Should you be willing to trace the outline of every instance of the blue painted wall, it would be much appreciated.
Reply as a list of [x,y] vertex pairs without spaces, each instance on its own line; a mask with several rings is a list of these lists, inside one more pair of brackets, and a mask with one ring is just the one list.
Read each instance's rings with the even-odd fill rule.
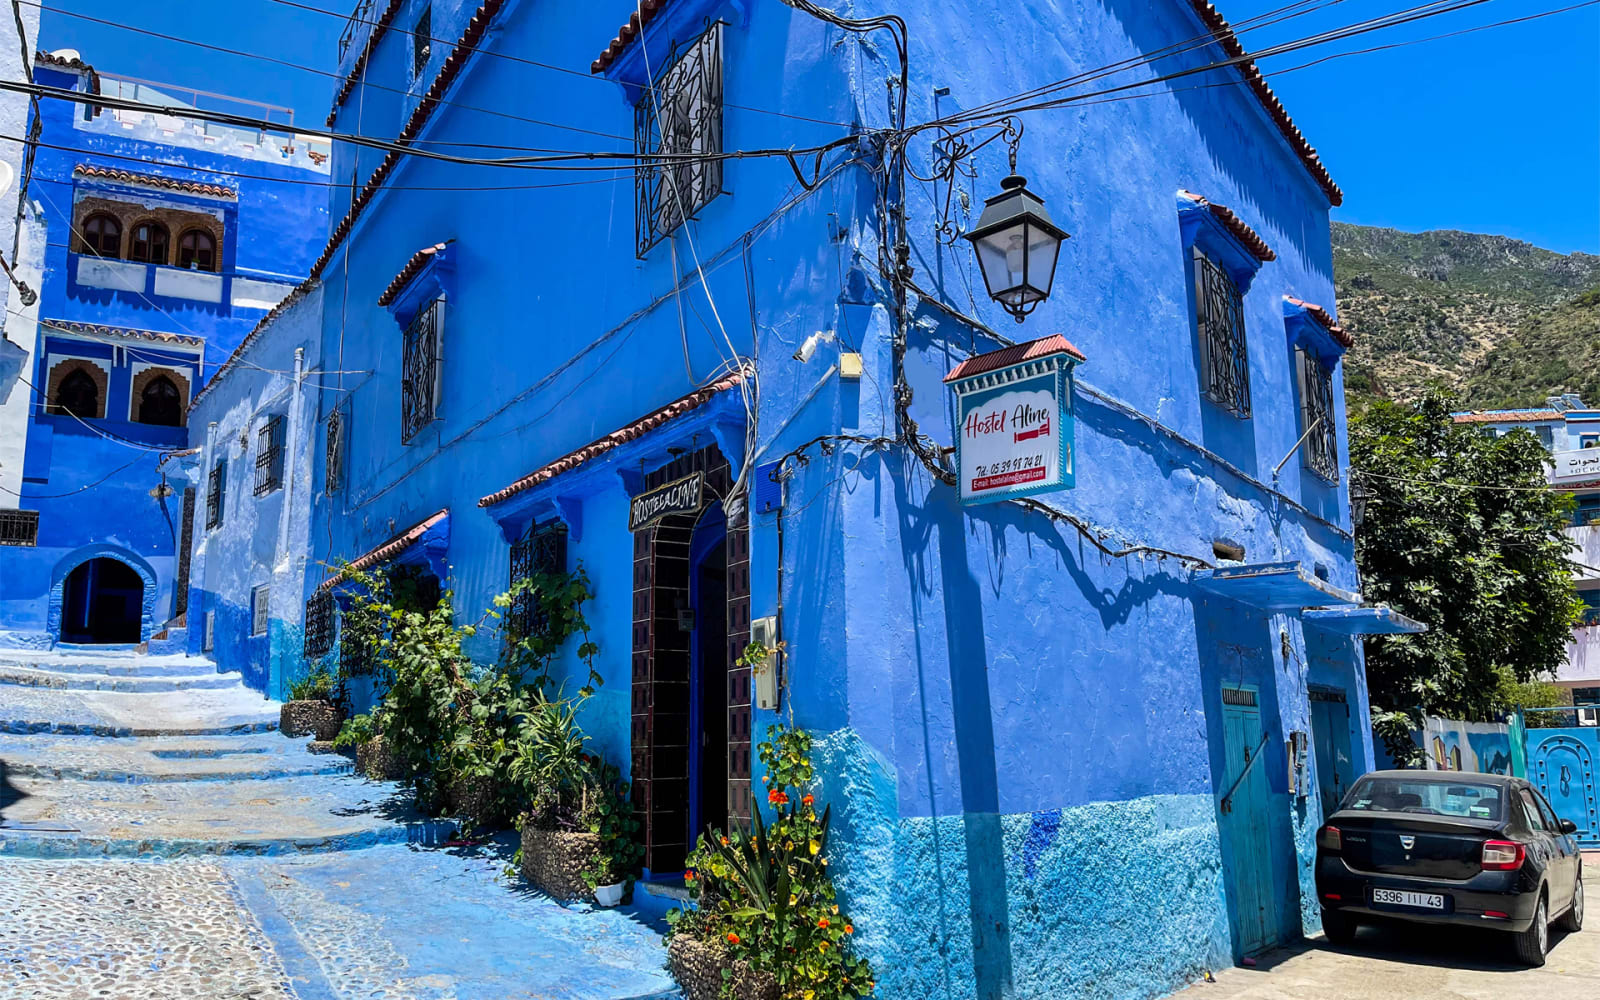
[[[40,102],[40,139],[24,229],[39,269],[39,303],[29,311],[31,352],[10,395],[29,400],[20,507],[40,511],[38,547],[0,549],[0,643],[47,647],[59,637],[60,581],[90,554],[122,560],[146,578],[142,639],[158,634],[175,612],[173,586],[181,527],[182,487],[193,484],[183,462],[166,456],[189,448],[192,429],[133,423],[133,377],[152,364],[180,373],[185,405],[260,319],[305,275],[325,239],[328,168],[284,135],[245,135],[178,119],[87,109],[58,100]],[[89,198],[212,216],[223,226],[218,273],[197,275],[172,266],[96,260],[78,253],[73,206]],[[51,368],[62,356],[94,359],[106,374],[102,420],[44,413]],[[93,73],[42,60],[34,65],[38,83],[84,91],[95,86]],[[173,189],[149,178],[227,187],[234,196]],[[111,268],[127,283],[118,289],[88,274]],[[130,171],[140,179],[96,176],[93,170]],[[170,497],[151,496],[164,483],[175,491]],[[174,261],[181,232],[171,232]]]
[[[788,656],[782,716],[818,732],[824,789],[838,816],[837,873],[886,997],[1155,996],[1232,959],[1237,939],[1227,857],[1249,849],[1270,857],[1273,932],[1285,940],[1317,925],[1309,868],[1320,810],[1312,761],[1307,795],[1292,795],[1282,747],[1292,733],[1310,730],[1309,684],[1347,691],[1357,772],[1371,766],[1366,694],[1358,642],[1199,592],[1176,559],[1103,556],[1071,526],[1004,504],[965,509],[904,450],[847,446],[811,458],[786,485],[781,596],[776,516],[751,519],[752,615],[783,613]],[[568,560],[586,567],[598,595],[589,611],[607,682],[583,720],[602,750],[628,762],[634,543],[626,524],[630,481],[713,439],[735,463],[771,461],[820,434],[895,435],[891,294],[876,267],[881,239],[877,150],[864,141],[831,156],[814,191],[803,191],[781,158],[728,160],[723,193],[672,239],[636,257],[631,173],[517,171],[406,159],[359,217],[323,275],[319,427],[336,405],[350,414],[345,489],[313,498],[308,565],[361,555],[437,510],[449,509],[448,581],[465,616],[484,608],[507,583],[508,540],[532,514],[560,509],[571,523]],[[1246,87],[1214,87],[1029,116],[1018,165],[1069,232],[1051,298],[1020,328],[986,301],[968,249],[935,241],[937,191],[917,182],[907,194],[914,279],[954,308],[1021,340],[1061,332],[1089,357],[1077,372],[1077,488],[1044,498],[1114,548],[1143,543],[1214,561],[1212,542],[1244,546],[1249,563],[1297,560],[1338,586],[1357,590],[1344,491],[1280,462],[1301,435],[1284,296],[1334,306],[1326,198]],[[911,35],[910,119],[922,120],[1185,40],[1205,30],[1186,3],[1066,4],[901,8]],[[885,124],[884,80],[898,73],[886,36],[852,37],[777,3],[720,6],[677,0],[685,15],[724,15],[724,149],[805,146]],[[617,84],[478,55],[446,98],[462,106],[503,107],[506,94],[537,93],[525,111],[573,128],[547,127],[442,105],[421,135],[439,148],[482,141],[543,148],[631,149],[634,110]],[[1245,296],[1253,417],[1240,421],[1201,399],[1180,188],[1229,206],[1276,250]],[[407,444],[399,434],[402,321],[376,301],[415,251],[452,240],[437,280],[446,300],[440,418]],[[1222,844],[1215,800],[1227,789],[1218,692],[1224,681],[1260,689],[1270,798],[1260,844]],[[587,68],[634,6],[619,0],[587,5],[508,4],[494,20],[492,47],[560,67]],[[942,446],[953,441],[953,404],[940,380],[957,361],[1001,344],[979,327],[919,301],[904,360],[913,418]],[[755,366],[758,394],[735,391],[504,506],[480,508],[479,498],[707,383],[741,359]],[[417,99],[357,86],[338,121],[375,135],[398,129]],[[409,87],[411,2],[372,54],[370,80]],[[978,204],[1007,170],[1002,145],[981,152],[956,204]],[[433,34],[456,37],[477,5],[434,0]],[[841,381],[833,365],[841,348],[862,353],[866,377]],[[808,364],[790,357],[816,331],[833,333]],[[320,432],[308,436],[314,482],[323,482]],[[338,147],[333,171],[346,177],[358,154]],[[925,138],[910,148],[919,172],[931,160]],[[1340,446],[1344,450],[1341,374],[1335,373]],[[473,652],[492,660],[495,640],[483,635]],[[357,174],[370,173],[379,156],[360,152]],[[780,715],[756,712],[757,735]]]

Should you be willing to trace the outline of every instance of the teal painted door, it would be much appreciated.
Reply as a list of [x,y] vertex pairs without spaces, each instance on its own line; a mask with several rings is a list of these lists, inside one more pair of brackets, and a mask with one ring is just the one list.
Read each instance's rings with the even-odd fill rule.
[[1276,944],[1277,924],[1270,830],[1268,767],[1275,757],[1267,753],[1256,689],[1252,687],[1224,687],[1222,693],[1226,761],[1223,796],[1220,801],[1221,831],[1227,856],[1228,896],[1235,920],[1238,952],[1242,955],[1256,954]]
[[1560,819],[1572,821],[1577,827],[1576,840],[1584,847],[1600,847],[1600,808],[1597,804],[1596,775],[1591,745],[1600,744],[1593,727],[1550,730],[1532,729],[1527,731],[1529,779],[1544,795]]
[[1313,688],[1310,693],[1313,748],[1323,817],[1334,812],[1354,777],[1351,753],[1349,710],[1345,691]]

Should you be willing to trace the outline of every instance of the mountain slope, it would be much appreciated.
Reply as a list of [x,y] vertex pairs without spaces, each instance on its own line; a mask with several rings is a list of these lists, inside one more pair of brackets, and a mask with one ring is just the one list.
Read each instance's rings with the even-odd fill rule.
[[1531,316],[1509,337],[1502,341],[1481,360],[1462,388],[1464,401],[1475,408],[1536,405],[1547,396],[1566,391],[1577,392],[1588,405],[1600,407],[1600,286],[1552,309]]
[[[1334,223],[1332,229],[1336,286],[1341,321],[1356,335],[1356,344],[1346,361],[1347,385],[1352,392],[1410,399],[1433,380],[1460,387],[1494,350],[1533,318],[1600,284],[1600,256],[1582,254],[1563,255],[1506,237],[1446,230],[1418,233]],[[1492,368],[1473,391],[1479,398],[1498,398]],[[1539,380],[1530,374],[1515,391],[1525,390]],[[1542,336],[1559,336],[1569,325],[1559,324]]]

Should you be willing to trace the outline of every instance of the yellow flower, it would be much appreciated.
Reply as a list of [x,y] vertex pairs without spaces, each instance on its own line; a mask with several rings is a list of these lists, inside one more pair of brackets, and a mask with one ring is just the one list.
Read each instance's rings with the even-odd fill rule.
[[792,893],[790,894],[789,900],[789,904],[792,906],[797,904],[797,895]]
[[811,855],[817,855],[820,851],[821,844],[818,840],[812,839],[809,843],[809,850]]

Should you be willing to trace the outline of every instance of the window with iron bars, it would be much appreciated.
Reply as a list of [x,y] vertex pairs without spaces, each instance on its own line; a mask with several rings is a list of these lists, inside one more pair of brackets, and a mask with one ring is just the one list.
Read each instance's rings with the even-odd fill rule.
[[39,512],[35,510],[6,509],[0,511],[0,545],[32,547],[37,545],[37,537]]
[[207,514],[206,526],[209,531],[222,525],[224,513],[226,478],[226,459],[218,461],[210,471],[208,478],[208,487],[206,500]]
[[[531,523],[519,539],[510,546],[509,583],[514,586],[519,580],[537,578],[544,575],[565,573],[567,564],[567,528],[561,522],[547,522],[543,524]],[[508,630],[513,637],[520,638],[539,635],[549,628],[548,617],[538,606],[535,594],[524,590],[516,596],[507,616]]]
[[252,591],[251,610],[251,636],[264,636],[268,630],[270,603],[270,584],[257,585]]
[[407,443],[436,417],[439,403],[441,371],[440,359],[445,300],[442,296],[417,313],[404,332],[401,397],[402,407],[402,442]]
[[325,428],[325,494],[330,496],[336,493],[342,485],[345,442],[344,429],[344,420],[341,411],[336,409],[330,412],[327,418]]
[[722,24],[712,24],[702,36],[675,52],[649,88],[641,93],[635,108],[635,145],[641,164],[635,169],[637,254],[641,257],[722,192],[722,160],[709,157],[722,153]]
[[378,654],[381,637],[371,615],[345,613],[340,615],[338,637],[340,670],[347,676],[367,676],[376,672],[379,664]]
[[305,604],[304,636],[303,653],[307,658],[318,658],[326,654],[332,647],[335,628],[334,601],[331,593],[320,589]]
[[431,52],[431,4],[424,7],[415,24],[412,33],[412,67],[411,77],[413,81],[420,77],[428,62]]
[[209,610],[204,613],[202,631],[201,650],[208,653],[214,649],[215,627],[215,610]]
[[1249,365],[1241,294],[1233,279],[1225,270],[1196,247],[1193,252],[1197,310],[1197,330],[1200,346],[1202,385],[1205,395],[1220,407],[1241,418],[1250,417]]
[[1302,448],[1303,465],[1318,477],[1331,484],[1339,482],[1339,465],[1332,379],[1332,368],[1309,351],[1296,349],[1301,407],[1301,433],[1307,436]]
[[284,417],[278,416],[270,419],[258,432],[258,443],[255,464],[255,477],[254,494],[259,497],[282,487],[284,462],[284,441],[286,422]]

